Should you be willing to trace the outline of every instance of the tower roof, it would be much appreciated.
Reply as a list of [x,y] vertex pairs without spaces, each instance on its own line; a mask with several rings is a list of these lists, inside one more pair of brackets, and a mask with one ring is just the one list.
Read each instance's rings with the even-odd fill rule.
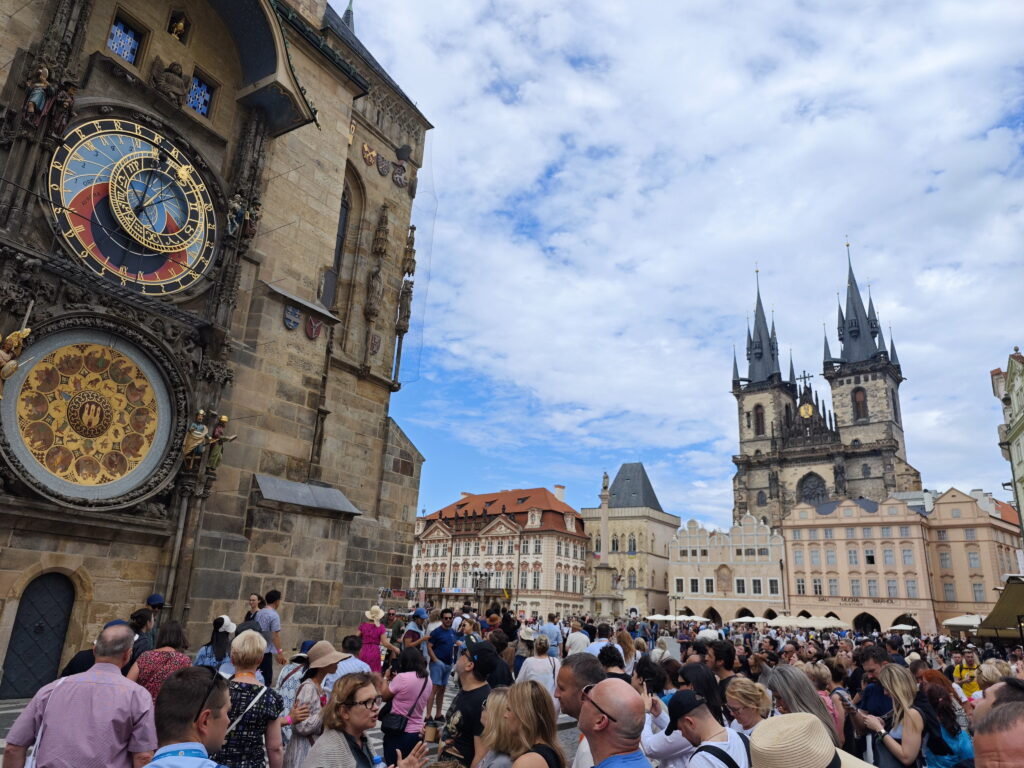
[[772,330],[769,329],[758,285],[757,291],[753,332],[748,331],[747,358],[749,362],[748,371],[748,379],[750,384],[768,381],[773,374],[777,374],[781,372],[778,360],[778,346],[773,324]]
[[874,338],[877,332],[877,320],[874,316],[873,307],[870,314],[865,308],[852,266],[848,250],[848,276],[845,318],[841,310],[839,316],[840,320],[839,335],[842,345],[842,358],[844,362],[851,363],[869,360],[875,356],[878,351]]
[[642,507],[649,508],[664,512],[658,500],[642,462],[624,463],[620,468],[610,488],[609,501],[609,508],[625,508]]

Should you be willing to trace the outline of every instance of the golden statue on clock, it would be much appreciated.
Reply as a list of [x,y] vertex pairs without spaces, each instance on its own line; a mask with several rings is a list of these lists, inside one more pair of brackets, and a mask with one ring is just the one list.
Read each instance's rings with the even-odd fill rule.
[[165,136],[138,122],[102,117],[71,129],[53,155],[47,179],[51,209],[66,246],[91,270],[106,279],[148,295],[175,295],[197,285],[210,267],[215,249],[217,228],[211,194],[187,155]]
[[804,403],[799,407],[798,412],[801,418],[806,419],[810,419],[814,414],[814,408],[813,404],[809,403]]

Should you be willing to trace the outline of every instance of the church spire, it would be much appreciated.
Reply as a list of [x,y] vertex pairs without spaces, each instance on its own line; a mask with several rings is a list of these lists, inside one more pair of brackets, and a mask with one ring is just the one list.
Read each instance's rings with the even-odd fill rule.
[[841,335],[843,360],[848,363],[870,360],[878,351],[874,340],[875,330],[877,330],[877,318],[870,318],[864,306],[860,290],[853,271],[849,248],[847,243],[848,270],[847,295],[843,331]]
[[828,343],[827,333],[824,333],[824,350],[823,361],[826,367],[832,363],[834,359],[830,350],[829,341]]
[[780,374],[780,369],[778,359],[778,344],[773,322],[770,331],[760,292],[758,277],[753,333],[748,330],[748,348],[747,357],[749,362],[748,379],[750,384],[768,381],[773,374]]
[[888,354],[885,344],[884,337],[880,328],[877,332],[878,334],[877,340],[878,346],[878,350],[880,353],[884,353]]
[[354,19],[353,0],[349,0],[348,5],[342,17],[342,21],[353,33],[355,32],[354,25]]
[[892,335],[891,326],[890,328],[890,349],[889,356],[891,364],[898,367],[900,363],[896,349],[895,343]]
[[794,365],[793,361],[792,350],[790,350],[789,373],[789,382],[795,389],[796,385],[796,381]]
[[737,360],[735,347],[734,345],[733,354],[733,360],[732,383],[734,389],[738,389],[740,385],[740,380]]

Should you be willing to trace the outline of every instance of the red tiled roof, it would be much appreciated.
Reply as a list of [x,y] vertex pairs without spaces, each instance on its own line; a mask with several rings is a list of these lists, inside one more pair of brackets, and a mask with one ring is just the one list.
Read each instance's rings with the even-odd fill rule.
[[552,491],[544,488],[506,490],[492,493],[468,495],[439,510],[425,516],[425,520],[440,520],[446,523],[459,519],[488,520],[505,515],[512,518],[519,525],[525,527],[529,510],[535,508],[542,510],[541,525],[529,531],[553,531],[567,532],[564,516],[567,512],[577,519],[577,528],[573,535],[585,536],[582,515],[566,503],[557,499]]
[[1014,525],[1020,525],[1020,518],[1018,512],[1011,504],[998,500],[994,500],[997,509],[1001,519]]

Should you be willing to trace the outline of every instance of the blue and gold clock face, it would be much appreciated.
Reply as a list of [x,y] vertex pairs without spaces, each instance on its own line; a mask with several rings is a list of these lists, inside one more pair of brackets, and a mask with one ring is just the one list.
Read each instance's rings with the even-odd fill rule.
[[160,133],[134,121],[106,118],[81,124],[68,133],[51,160],[47,181],[50,204],[60,233],[71,252],[90,270],[110,281],[148,295],[172,295],[199,285],[212,263],[216,240],[216,223],[211,196],[196,168],[176,145]]

